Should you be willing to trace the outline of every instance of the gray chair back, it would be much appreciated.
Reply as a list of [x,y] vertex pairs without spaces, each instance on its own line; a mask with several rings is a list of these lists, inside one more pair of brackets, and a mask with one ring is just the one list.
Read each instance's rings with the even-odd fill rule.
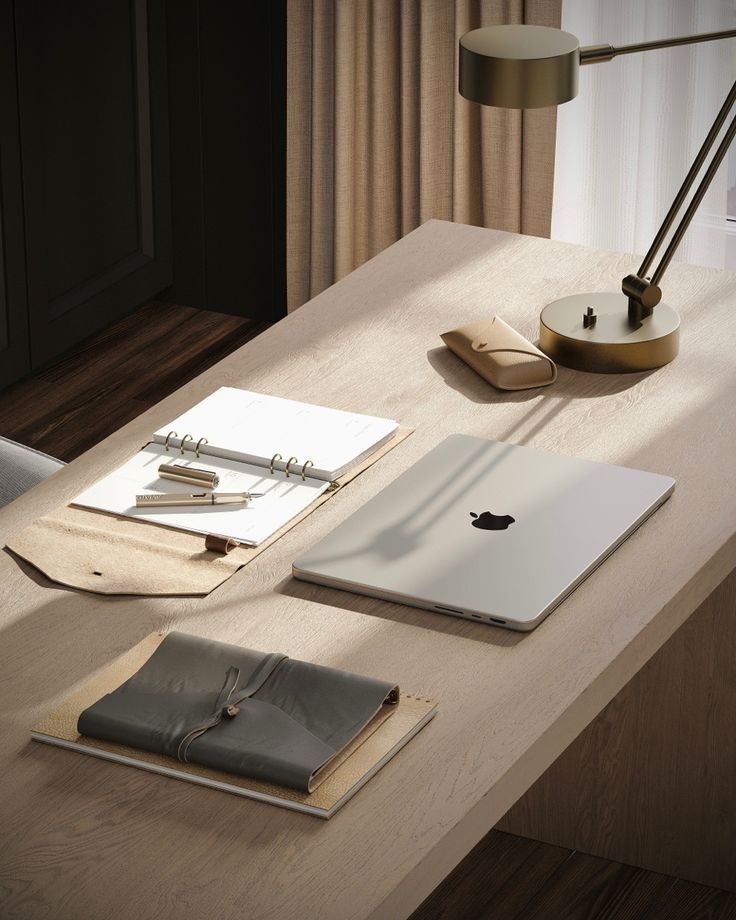
[[63,467],[64,463],[41,452],[4,438],[0,437],[0,507],[4,506]]

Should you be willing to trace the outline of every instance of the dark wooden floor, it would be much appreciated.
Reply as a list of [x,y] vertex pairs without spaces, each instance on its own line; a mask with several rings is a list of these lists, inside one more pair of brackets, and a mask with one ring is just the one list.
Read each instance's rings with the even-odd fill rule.
[[82,344],[72,353],[43,371],[0,392],[0,434],[43,451],[64,461],[73,459],[261,332],[268,324],[222,314],[156,302],[148,305]]
[[[230,316],[158,303],[149,305],[88,342],[47,370],[0,393],[0,433],[69,461],[260,332],[266,325]],[[736,920],[736,895],[492,830],[414,914],[412,920]]]
[[644,870],[492,830],[412,916],[411,920],[736,920],[736,895]]

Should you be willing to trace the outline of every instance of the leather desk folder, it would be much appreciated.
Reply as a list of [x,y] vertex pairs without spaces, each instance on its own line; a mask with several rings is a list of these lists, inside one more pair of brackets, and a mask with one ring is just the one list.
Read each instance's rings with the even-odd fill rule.
[[302,661],[277,653],[266,653],[173,631],[165,637],[154,633],[70,697],[32,730],[33,739],[325,817],[329,817],[432,718],[437,708],[431,701],[401,694],[396,683]]
[[326,501],[339,494],[341,488],[358,476],[412,433],[412,428],[400,427],[394,436],[336,480],[333,489],[324,492],[303,511],[257,546],[242,545],[227,554],[208,550],[203,535],[75,506],[62,507],[30,524],[8,541],[7,548],[58,584],[103,595],[172,596],[203,596],[207,595]]

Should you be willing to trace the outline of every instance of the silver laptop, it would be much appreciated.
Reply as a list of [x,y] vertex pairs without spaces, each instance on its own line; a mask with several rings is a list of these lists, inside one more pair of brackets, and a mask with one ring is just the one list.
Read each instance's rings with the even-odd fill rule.
[[461,435],[453,435],[437,446],[292,565],[297,578],[426,609],[524,631],[532,630],[588,575],[672,494],[676,480],[664,476]]

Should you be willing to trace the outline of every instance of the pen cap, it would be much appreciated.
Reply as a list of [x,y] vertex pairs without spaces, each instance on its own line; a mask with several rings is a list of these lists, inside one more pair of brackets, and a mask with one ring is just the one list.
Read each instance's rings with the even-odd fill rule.
[[158,471],[160,478],[168,479],[197,486],[203,488],[215,488],[219,483],[219,477],[214,471],[193,467],[189,467],[173,464],[160,464]]

